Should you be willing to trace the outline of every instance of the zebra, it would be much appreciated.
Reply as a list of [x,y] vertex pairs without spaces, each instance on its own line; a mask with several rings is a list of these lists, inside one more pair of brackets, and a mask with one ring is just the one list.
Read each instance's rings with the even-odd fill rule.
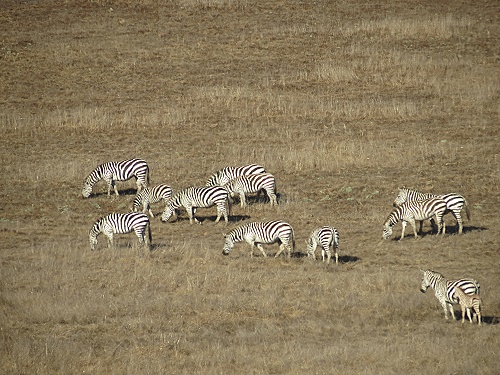
[[338,266],[338,253],[339,241],[340,237],[338,232],[336,228],[329,226],[323,226],[316,229],[312,232],[308,241],[307,242],[307,255],[315,260],[316,259],[315,252],[318,245],[320,245],[322,249],[322,257],[323,263],[325,260],[325,253],[327,257],[327,264],[329,264],[331,256],[330,247],[332,247],[335,254],[335,261]]
[[446,203],[443,199],[436,197],[425,200],[417,201],[409,201],[394,209],[389,216],[384,224],[383,233],[383,239],[386,240],[392,235],[393,227],[398,221],[402,221],[402,232],[400,241],[404,238],[406,225],[409,222],[412,226],[415,238],[418,238],[415,222],[417,220],[425,220],[434,217],[437,223],[438,229],[437,233],[439,234],[442,228],[443,236],[445,233],[445,224],[442,218],[446,210]]
[[96,183],[102,179],[106,181],[108,185],[108,197],[111,193],[112,186],[116,195],[119,195],[115,182],[118,181],[125,181],[135,177],[137,185],[138,192],[149,185],[149,169],[148,164],[143,159],[133,159],[116,162],[107,162],[102,164],[97,167],[86,177],[82,191],[83,198],[87,198],[91,195],[93,187]]
[[240,199],[241,206],[242,208],[246,207],[246,203],[245,194],[252,193],[256,193],[261,190],[265,190],[270,199],[271,206],[277,205],[276,188],[276,181],[274,176],[269,173],[258,173],[260,174],[243,175],[235,178],[226,183],[222,187],[226,189],[231,197],[238,195]]
[[475,280],[466,278],[455,280],[446,280],[443,275],[437,272],[430,270],[420,270],[422,274],[422,278],[420,290],[421,292],[425,293],[429,287],[433,287],[436,296],[444,311],[446,320],[448,320],[448,306],[454,320],[455,317],[453,305],[459,303],[458,299],[455,295],[455,290],[457,287],[462,289],[467,295],[476,294],[480,295],[480,284]]
[[[191,224],[194,222],[199,223],[199,221],[194,217],[196,209],[200,207],[207,208],[216,205],[217,207],[217,217],[215,222],[218,222],[223,215],[227,226],[228,220],[228,211],[230,211],[230,203],[228,199],[228,193],[224,188],[217,186],[211,187],[192,187],[184,189],[176,193],[167,203],[162,215],[161,220],[166,223],[175,212],[175,210],[183,206],[186,210]],[[228,204],[228,209],[226,211],[226,201]]]
[[[108,247],[113,247],[113,234],[125,234],[134,231],[139,240],[139,244],[143,245],[151,246],[152,238],[149,217],[145,214],[132,212],[130,213],[112,213],[97,220],[92,227],[89,233],[89,239],[91,250],[95,250],[98,243],[97,238],[100,233],[102,233],[108,237]],[[145,240],[146,229],[148,234],[148,239],[149,245]]]
[[472,294],[470,295],[465,293],[460,287],[456,287],[454,293],[454,297],[458,300],[461,307],[462,313],[462,318],[461,322],[464,323],[465,319],[465,310],[467,313],[470,323],[472,323],[471,312],[470,314],[471,307],[474,311],[478,321],[478,325],[481,326],[481,308],[482,300],[478,294]]
[[[403,187],[399,188],[399,192],[393,203],[395,207],[399,206],[407,201],[419,200],[431,198],[436,196],[442,198],[446,202],[447,208],[446,212],[451,212],[455,218],[458,226],[458,233],[462,235],[463,227],[463,220],[461,214],[462,209],[465,208],[467,219],[470,220],[470,211],[466,199],[461,195],[453,193],[438,195],[430,193],[425,193],[415,190]],[[420,232],[422,229],[422,221],[420,221]]]
[[165,184],[162,184],[151,187],[147,187],[138,192],[133,202],[132,211],[137,212],[141,204],[143,207],[142,213],[146,213],[148,210],[150,215],[153,219],[154,215],[150,206],[152,203],[156,203],[163,200],[166,205],[169,199],[172,195],[172,188]]
[[280,243],[279,250],[275,255],[276,259],[285,248],[287,251],[287,256],[290,257],[292,251],[295,247],[295,238],[292,226],[284,221],[278,220],[279,221],[257,222],[252,222],[244,224],[232,230],[228,233],[224,235],[225,241],[223,248],[223,254],[228,255],[233,248],[235,243],[245,240],[251,247],[250,255],[252,258],[255,245],[262,253],[265,258],[267,255],[261,244]]
[[209,178],[206,183],[206,187],[217,186],[222,186],[227,183],[231,180],[237,177],[244,175],[248,175],[262,173],[266,173],[265,168],[259,165],[255,164],[244,165],[246,166],[234,167],[226,167],[220,170],[213,173]]

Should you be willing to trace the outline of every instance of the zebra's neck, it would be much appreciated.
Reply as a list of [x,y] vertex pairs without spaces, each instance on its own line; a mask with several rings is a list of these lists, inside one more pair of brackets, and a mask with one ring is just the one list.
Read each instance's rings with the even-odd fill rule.
[[103,170],[102,167],[99,167],[90,173],[86,179],[86,183],[90,185],[94,185],[96,183],[100,180],[101,180],[103,174]]

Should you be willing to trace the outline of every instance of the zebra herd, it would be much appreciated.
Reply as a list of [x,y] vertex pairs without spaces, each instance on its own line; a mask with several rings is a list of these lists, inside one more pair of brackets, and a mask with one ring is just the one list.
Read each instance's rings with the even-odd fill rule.
[[[237,167],[227,167],[213,173],[208,179],[205,186],[191,187],[180,190],[174,194],[173,190],[167,183],[149,187],[149,166],[142,158],[104,163],[95,168],[85,179],[82,194],[84,198],[90,197],[94,185],[102,179],[108,184],[108,197],[112,188],[118,197],[116,182],[136,178],[137,193],[133,201],[131,213],[112,213],[97,220],[89,231],[89,239],[91,250],[97,249],[97,236],[102,232],[108,239],[108,246],[113,246],[113,235],[135,232],[140,244],[150,248],[152,240],[150,217],[154,217],[150,205],[162,201],[166,205],[160,219],[165,223],[182,208],[186,211],[191,225],[199,222],[195,215],[197,208],[208,208],[216,205],[217,213],[216,224],[223,217],[227,226],[231,205],[231,198],[239,196],[241,207],[246,207],[246,194],[265,192],[269,198],[271,206],[277,205],[276,178],[259,165],[253,164]],[[402,221],[402,232],[400,240],[404,238],[407,222],[412,226],[415,238],[418,238],[415,221],[420,221],[420,233],[424,220],[430,219],[437,227],[437,233],[445,233],[444,215],[450,211],[457,221],[458,233],[462,235],[463,227],[461,212],[464,207],[469,220],[470,214],[465,198],[458,194],[435,195],[401,187],[393,204],[394,208],[383,225],[383,239],[389,239],[396,224]],[[228,255],[236,243],[244,241],[250,246],[250,256],[253,257],[255,246],[259,249],[263,256],[267,257],[263,244],[279,243],[279,249],[274,257],[278,257],[284,250],[289,258],[295,247],[295,237],[293,227],[282,219],[264,222],[250,222],[239,226],[224,234],[223,254]],[[448,319],[448,307],[454,319],[453,304],[462,305],[462,323],[466,310],[471,321],[470,308],[481,324],[479,289],[479,283],[473,279],[447,280],[439,273],[429,270],[424,270],[422,280],[421,291],[425,292],[427,288],[432,287],[445,312],[445,318]],[[309,258],[316,259],[315,251],[319,245],[323,262],[329,263],[333,252],[338,266],[338,250],[340,237],[337,229],[331,226],[323,226],[313,230],[308,239],[306,253]]]

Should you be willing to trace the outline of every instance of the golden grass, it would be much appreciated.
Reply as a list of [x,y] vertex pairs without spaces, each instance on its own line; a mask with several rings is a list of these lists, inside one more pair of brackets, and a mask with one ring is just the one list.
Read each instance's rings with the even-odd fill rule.
[[[204,1],[97,0],[85,2],[8,3],[1,11],[0,76],[1,184],[0,195],[0,360],[3,374],[133,373],[376,374],[498,373],[499,286],[498,255],[500,161],[498,157],[499,80],[496,56],[499,21],[494,3],[459,4],[451,11],[434,2],[376,3]],[[88,232],[95,219],[114,211],[125,212],[131,207],[135,181],[118,182],[120,197],[107,197],[104,183],[96,184],[92,199],[81,199],[82,180],[99,163],[133,157],[144,157],[151,167],[151,183],[169,183],[175,190],[204,183],[212,172],[227,165],[259,163],[276,176],[280,203],[277,208],[251,197],[245,210],[234,204],[229,225],[214,224],[215,207],[196,211],[203,224],[190,226],[185,213],[173,224],[152,219],[153,251],[149,254],[138,248],[135,234],[116,236],[116,249],[108,249],[101,235],[97,252],[89,251]],[[455,191],[466,196],[473,215],[462,236],[457,235],[451,215],[445,217],[449,231],[445,237],[430,235],[428,222],[420,240],[381,241],[383,223],[390,211],[399,185],[440,193]],[[433,292],[419,293],[419,268],[433,268],[448,277],[473,277],[480,280],[485,319],[483,327],[445,320]],[[241,243],[226,257],[222,255],[223,233],[246,221],[274,219],[288,220],[295,230],[296,246],[292,259],[250,256],[248,244]],[[319,225],[333,225],[340,231],[339,267],[305,258],[307,236]],[[277,244],[264,246],[271,257],[278,250]],[[154,205],[155,214],[161,214],[162,205]]]

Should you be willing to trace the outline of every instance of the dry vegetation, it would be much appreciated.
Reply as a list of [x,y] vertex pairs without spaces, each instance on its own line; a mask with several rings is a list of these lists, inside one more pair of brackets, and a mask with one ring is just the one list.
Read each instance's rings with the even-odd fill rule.
[[[0,372],[7,374],[190,374],[402,374],[499,374],[500,297],[499,236],[500,221],[499,92],[499,10],[497,1],[314,1],[181,0],[5,1],[0,6],[0,125],[1,135],[0,276]],[[276,176],[281,200],[277,209],[256,200],[245,211],[235,204],[231,225],[214,224],[215,208],[198,210],[204,224],[190,226],[184,215],[175,223],[152,222],[154,250],[149,255],[136,248],[134,235],[119,236],[117,249],[108,250],[102,237],[97,252],[89,251],[88,232],[95,219],[112,211],[127,212],[133,198],[134,182],[120,183],[121,197],[106,197],[104,184],[96,185],[98,195],[84,201],[80,195],[83,178],[100,162],[140,156],[150,162],[152,183],[168,183],[175,189],[202,184],[212,172],[224,166],[257,162]],[[453,232],[451,215],[446,216],[449,235],[381,242],[382,226],[400,184],[434,192],[460,192],[467,198],[473,214],[461,237]],[[448,277],[473,276],[482,285],[484,327],[447,321],[432,291],[421,295],[419,268],[433,268]],[[222,256],[223,233],[243,220],[284,219],[293,225],[298,242],[294,258],[249,258],[247,245],[237,245],[228,257]],[[341,234],[340,264],[327,266],[304,258],[306,237],[318,225],[335,225]]]

